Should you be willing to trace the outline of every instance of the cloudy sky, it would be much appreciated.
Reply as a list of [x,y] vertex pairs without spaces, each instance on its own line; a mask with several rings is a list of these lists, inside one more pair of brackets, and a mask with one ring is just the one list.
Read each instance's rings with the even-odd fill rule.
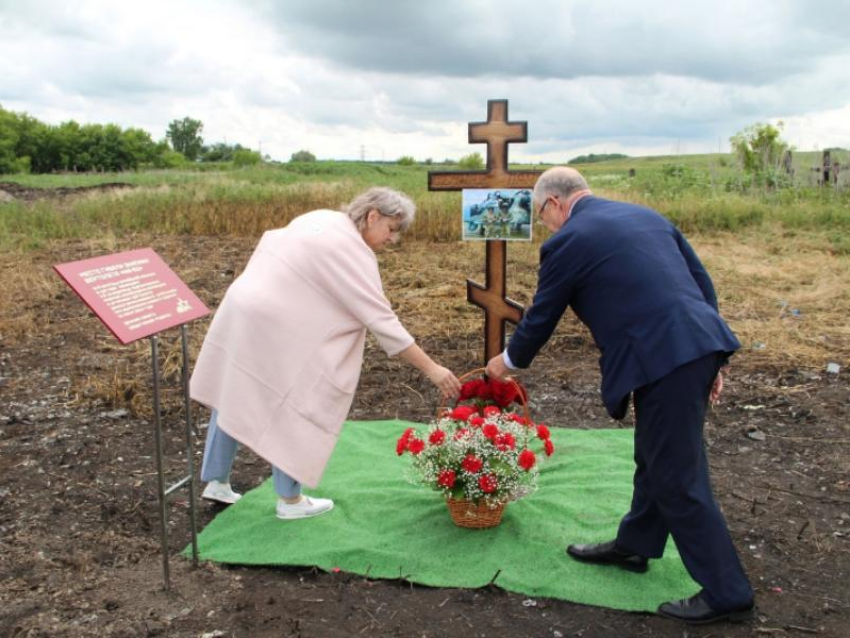
[[161,140],[170,121],[187,116],[202,120],[204,141],[238,143],[284,161],[298,149],[308,149],[321,158],[393,160],[403,155],[441,160],[485,149],[467,144],[467,122],[485,119],[487,99],[508,98],[511,119],[528,121],[529,143],[511,145],[510,160],[559,162],[587,152],[622,152],[634,155],[728,151],[728,137],[753,122],[784,120],[784,138],[801,150],[850,145],[850,0],[723,0],[680,2],[665,0],[161,0],[132,1],[0,0],[0,106],[55,124],[69,120],[139,127]]

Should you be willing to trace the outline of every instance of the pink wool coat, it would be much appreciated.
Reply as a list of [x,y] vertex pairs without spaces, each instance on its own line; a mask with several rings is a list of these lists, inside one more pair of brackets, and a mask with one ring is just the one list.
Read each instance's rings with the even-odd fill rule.
[[413,345],[414,339],[401,325],[384,294],[376,257],[348,216],[339,212],[321,209],[295,218],[286,228],[265,232],[243,273],[231,285],[216,312],[198,358],[190,384],[191,398],[218,411],[218,425],[228,434],[303,484],[313,488],[318,484],[332,452],[350,408],[361,371],[366,329],[370,331],[390,357]]

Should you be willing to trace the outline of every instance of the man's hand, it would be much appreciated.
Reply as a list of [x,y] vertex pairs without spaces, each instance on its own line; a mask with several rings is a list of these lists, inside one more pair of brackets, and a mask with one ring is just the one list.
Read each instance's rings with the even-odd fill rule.
[[723,377],[722,372],[718,372],[718,373],[713,383],[712,388],[710,392],[709,401],[711,404],[715,404],[718,400],[722,392],[723,388]]
[[486,373],[489,378],[498,380],[502,380],[508,373],[511,370],[505,365],[503,355],[499,354],[491,359],[486,366]]

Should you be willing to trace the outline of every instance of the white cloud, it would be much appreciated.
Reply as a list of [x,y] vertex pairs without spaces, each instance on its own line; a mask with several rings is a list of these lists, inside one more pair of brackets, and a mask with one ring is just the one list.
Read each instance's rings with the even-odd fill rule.
[[449,2],[313,0],[309,2],[155,1],[142,4],[85,0],[72,4],[46,0],[24,4],[0,0],[0,105],[48,121],[110,122],[144,128],[161,139],[170,120],[190,116],[204,121],[204,140],[237,142],[281,159],[304,147],[320,157],[394,159],[402,155],[439,159],[485,149],[467,144],[466,123],[484,118],[487,99],[509,98],[512,119],[529,121],[529,144],[511,146],[511,160],[560,161],[584,152],[669,153],[726,150],[729,136],[755,121],[786,121],[786,137],[800,148],[850,146],[850,89],[844,69],[850,68],[850,37],[841,25],[850,22],[850,3],[834,2],[814,8],[800,1],[686,3],[542,0],[532,4],[515,0]]

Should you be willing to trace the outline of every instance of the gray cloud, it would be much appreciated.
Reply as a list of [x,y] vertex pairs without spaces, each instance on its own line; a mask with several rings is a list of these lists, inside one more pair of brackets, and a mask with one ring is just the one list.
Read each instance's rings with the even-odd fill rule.
[[[832,136],[821,145],[850,144],[850,126],[839,119],[850,100],[845,68],[850,67],[850,3],[837,1],[808,5],[794,0],[734,2],[730,0],[691,3],[540,0],[531,4],[520,0],[380,1],[313,0],[288,2],[219,0],[149,1],[145,6],[85,0],[73,5],[49,0],[22,3],[0,0],[0,104],[50,120],[119,121],[126,125],[145,126],[158,138],[170,119],[187,115],[203,120],[206,140],[263,141],[263,150],[284,159],[297,148],[311,148],[321,157],[351,157],[368,144],[387,156],[444,157],[481,149],[466,145],[466,122],[484,119],[487,98],[509,98],[512,119],[529,121],[529,144],[512,147],[513,159],[597,147],[668,150],[679,145],[693,152],[711,150],[747,124],[779,118],[797,118],[796,132],[808,122],[818,122],[818,135]],[[832,108],[827,125],[817,118]]]
[[849,9],[840,3],[808,9],[795,1],[739,3],[735,1],[684,3],[650,0],[639,3],[541,0],[530,5],[522,0],[447,2],[424,2],[404,0],[393,2],[331,0],[275,4],[270,10],[285,42],[309,55],[346,67],[402,74],[442,75],[451,77],[516,76],[568,79],[587,76],[626,77],[668,74],[732,83],[765,83],[806,71],[824,52],[848,51],[847,35],[835,23],[847,24]]

